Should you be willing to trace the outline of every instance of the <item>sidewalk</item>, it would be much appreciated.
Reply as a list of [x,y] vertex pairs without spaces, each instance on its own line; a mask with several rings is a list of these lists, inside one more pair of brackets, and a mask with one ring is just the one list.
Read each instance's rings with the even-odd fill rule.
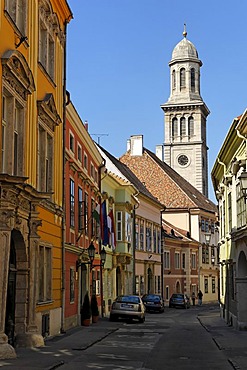
[[209,332],[212,338],[219,350],[224,352],[225,355],[229,362],[235,370],[242,370],[247,369],[247,331],[239,331],[227,325],[225,321],[220,317],[219,309],[211,308],[212,309],[198,313],[198,319],[203,327]]
[[117,329],[119,325],[110,322],[108,318],[99,318],[98,323],[87,326],[81,326],[70,330],[63,334],[47,340],[44,347],[36,348],[16,348],[17,357],[16,359],[6,360],[0,360],[0,369],[13,370],[33,370],[37,369],[50,370],[56,369],[63,365],[67,361],[68,357],[76,356],[80,355],[82,351],[106,337]]
[[[75,357],[80,355],[82,351],[106,337],[111,333],[117,330],[119,326],[118,323],[110,322],[108,318],[100,318],[98,322],[87,327],[80,327],[69,330],[65,334],[57,336],[51,339],[47,340],[44,347],[31,349],[21,348],[16,348],[17,359],[7,360],[0,360],[0,369],[12,370],[28,370],[33,369],[54,370],[61,366],[61,370],[64,363],[68,361],[68,357]],[[228,326],[223,319],[221,319],[218,307],[214,306],[204,306],[202,310],[198,310],[197,317],[202,326],[208,331],[219,350],[223,351],[229,362],[235,370],[242,370],[247,369],[247,331],[238,331],[233,328]]]

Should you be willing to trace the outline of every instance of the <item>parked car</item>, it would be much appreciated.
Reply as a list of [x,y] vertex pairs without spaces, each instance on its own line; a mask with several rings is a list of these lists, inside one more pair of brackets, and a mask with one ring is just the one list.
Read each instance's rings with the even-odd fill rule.
[[147,312],[149,311],[164,312],[164,301],[161,296],[162,295],[154,294],[145,294],[144,296],[143,294],[142,300],[145,306]]
[[190,306],[190,301],[189,297],[185,294],[181,293],[174,293],[170,298],[169,303],[169,307],[178,307],[189,308]]
[[121,295],[116,298],[112,304],[110,312],[110,319],[111,321],[116,320],[119,318],[134,319],[138,319],[142,324],[145,320],[145,307],[142,301],[141,297],[140,297],[136,295]]

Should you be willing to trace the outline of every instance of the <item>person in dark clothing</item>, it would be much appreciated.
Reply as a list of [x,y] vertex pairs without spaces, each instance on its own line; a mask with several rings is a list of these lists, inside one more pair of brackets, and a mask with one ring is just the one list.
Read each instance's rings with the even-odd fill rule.
[[202,301],[203,293],[202,294],[201,290],[199,290],[198,295],[198,305],[201,306],[202,305]]

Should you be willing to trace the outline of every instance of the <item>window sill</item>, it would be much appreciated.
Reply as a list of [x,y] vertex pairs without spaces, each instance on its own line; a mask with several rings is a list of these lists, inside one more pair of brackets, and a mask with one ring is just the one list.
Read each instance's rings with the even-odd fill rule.
[[49,300],[45,301],[38,301],[37,304],[39,306],[43,305],[41,306],[43,306],[52,304],[54,301],[55,300]]

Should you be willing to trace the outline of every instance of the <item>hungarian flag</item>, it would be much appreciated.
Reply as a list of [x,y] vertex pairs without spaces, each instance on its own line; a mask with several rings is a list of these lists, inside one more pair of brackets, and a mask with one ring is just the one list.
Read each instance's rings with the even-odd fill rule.
[[109,245],[111,245],[112,249],[115,249],[116,247],[116,240],[115,227],[113,211],[112,208],[109,213],[107,218],[109,234]]
[[97,221],[95,222],[100,223],[100,204],[97,204],[96,208],[93,210],[93,218]]
[[102,228],[101,227],[102,241],[102,245],[106,246],[109,245],[109,237],[107,221],[106,200],[105,202],[105,199],[102,203],[101,212]]

